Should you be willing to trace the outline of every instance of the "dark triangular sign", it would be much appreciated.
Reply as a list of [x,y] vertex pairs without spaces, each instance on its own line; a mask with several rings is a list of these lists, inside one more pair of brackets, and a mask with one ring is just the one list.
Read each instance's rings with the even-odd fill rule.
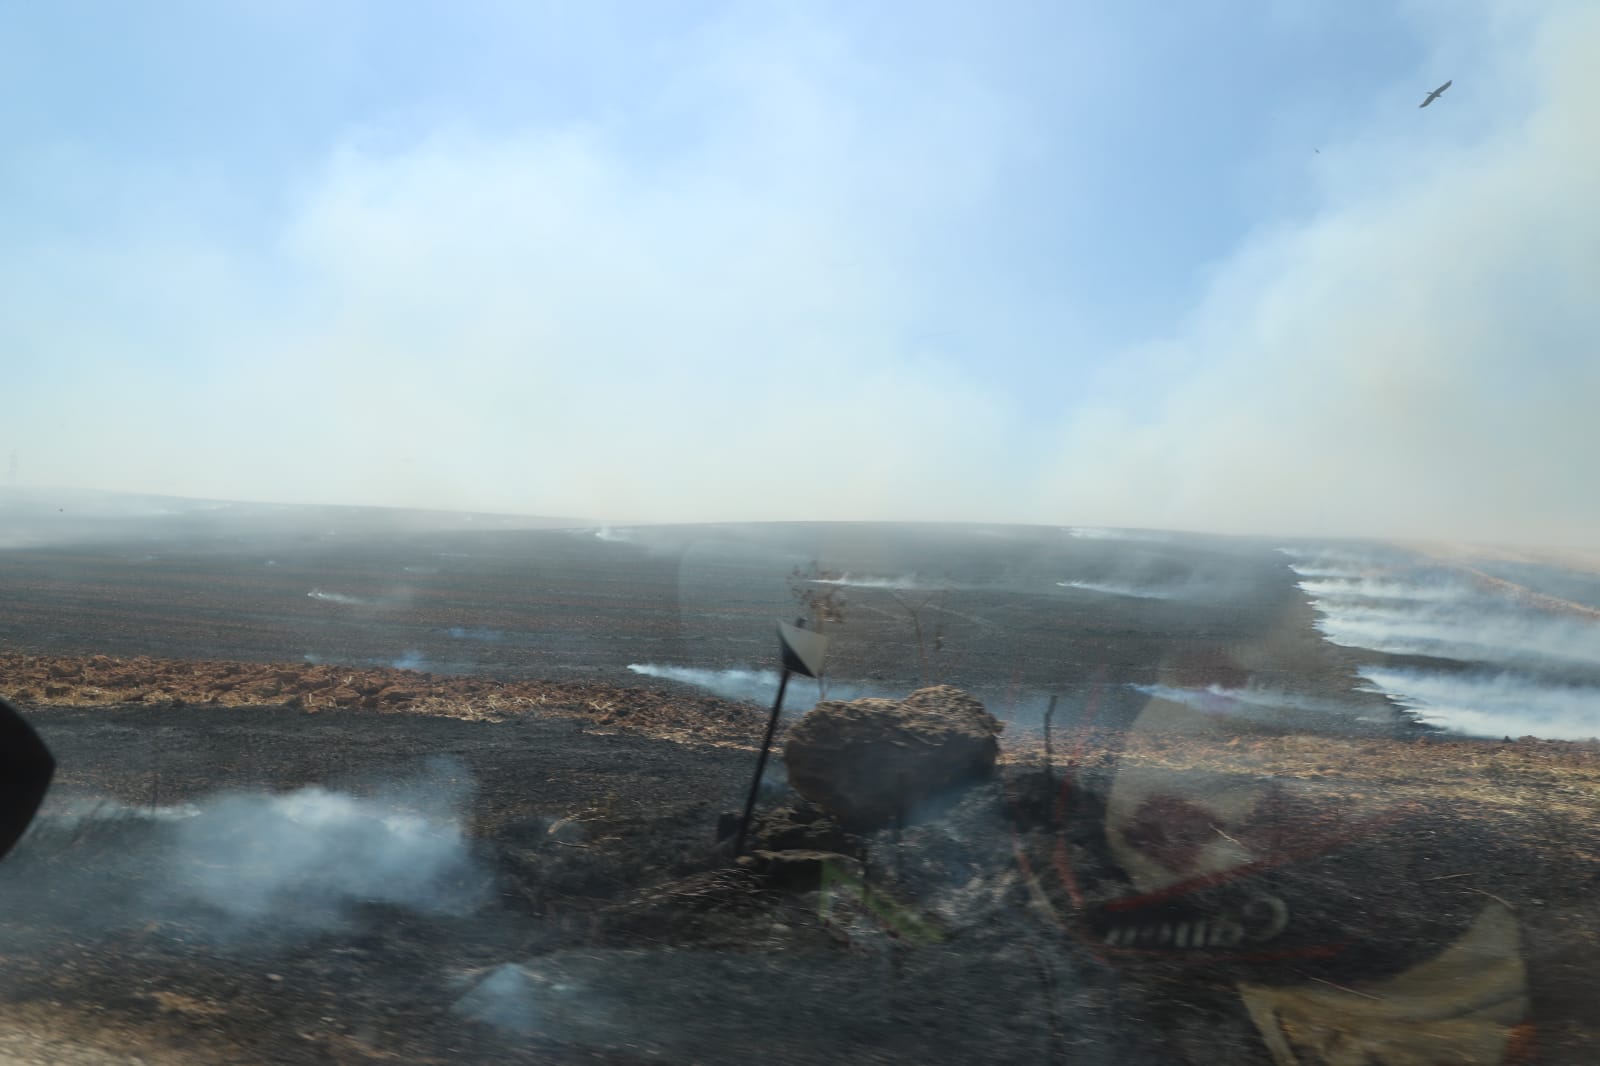
[[815,632],[784,623],[779,623],[779,633],[784,669],[815,678],[821,673],[827,645],[827,638]]

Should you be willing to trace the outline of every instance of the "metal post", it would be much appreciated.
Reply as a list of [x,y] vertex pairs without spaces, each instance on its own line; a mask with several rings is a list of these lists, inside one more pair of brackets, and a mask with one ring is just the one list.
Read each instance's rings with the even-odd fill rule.
[[785,668],[780,674],[780,682],[767,727],[746,804],[736,837],[733,853],[735,857],[743,854],[746,836],[757,800],[759,789],[775,731],[779,720],[783,701],[791,671]]

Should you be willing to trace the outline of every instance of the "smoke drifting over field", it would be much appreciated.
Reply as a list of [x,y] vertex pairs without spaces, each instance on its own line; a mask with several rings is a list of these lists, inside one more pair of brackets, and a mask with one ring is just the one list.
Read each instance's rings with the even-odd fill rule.
[[1137,533],[1125,537],[1113,531],[1097,531],[1091,536],[1074,535],[1082,543],[1074,546],[1072,573],[1054,582],[1056,587],[1082,593],[1145,600],[1176,601],[1221,601],[1248,594],[1255,577],[1240,569],[1238,558],[1196,549],[1197,545],[1176,534]]
[[1074,589],[1108,595],[1140,599],[1172,599],[1178,596],[1178,591],[1156,587],[1141,587],[1132,585],[1078,580],[1057,582],[1058,587]]
[[1360,716],[1359,709],[1349,704],[1276,690],[1256,687],[1232,688],[1216,685],[1198,689],[1158,685],[1130,685],[1133,690],[1155,699],[1178,704],[1213,716],[1271,723],[1282,726],[1309,725],[1308,716],[1334,716],[1337,720]]
[[829,585],[842,587],[899,591],[922,590],[936,590],[948,587],[947,583],[928,582],[911,575],[894,577],[882,577],[854,576],[847,574],[838,578],[819,578],[807,579],[813,584]]
[[335,592],[331,592],[320,589],[313,589],[306,594],[310,599],[349,606],[373,606],[373,601]]
[[244,925],[269,924],[277,928],[334,925],[351,905],[364,902],[390,903],[425,912],[452,913],[471,907],[478,891],[464,828],[456,815],[411,806],[419,798],[429,807],[436,798],[409,791],[372,799],[312,787],[281,795],[230,794],[200,804],[196,816],[178,822],[177,859],[171,891],[175,897],[190,899]]
[[1518,737],[1531,734],[1542,738],[1580,740],[1600,737],[1600,687],[1554,684],[1516,673],[1448,673],[1366,667],[1360,673],[1379,691],[1388,693],[1422,720],[1477,735]]
[[[485,1023],[512,1034],[527,1036],[549,1027],[544,1001],[547,988],[538,984],[526,969],[514,963],[505,963],[480,976],[476,984],[454,1004],[453,1009],[464,1018]],[[549,990],[559,998],[564,993],[570,994],[578,991],[570,986],[558,984]]]
[[1561,739],[1583,739],[1600,734],[1600,626],[1591,609],[1470,568],[1396,550],[1317,552],[1285,549],[1303,592],[1318,613],[1318,628],[1331,643],[1398,656],[1424,657],[1455,665],[1450,669],[1372,665],[1360,671],[1371,685],[1426,721],[1454,730],[1483,735],[1533,735]]
[[1067,535],[1076,539],[1088,540],[1150,542],[1163,542],[1171,539],[1169,534],[1150,530],[1127,530],[1092,527],[1074,527],[1065,528]]
[[[629,664],[628,669],[635,674],[669,680],[696,687],[731,700],[770,705],[776,694],[780,679],[776,670],[725,669],[719,670],[651,664]],[[826,683],[828,699],[848,700],[870,696],[901,698],[905,693],[829,679]],[[806,678],[795,677],[786,693],[785,707],[790,711],[808,709],[818,701],[816,683]]]
[[1337,556],[1338,566],[1292,564],[1302,589],[1322,615],[1318,626],[1331,642],[1397,654],[1420,655],[1471,662],[1539,663],[1600,668],[1600,623],[1575,614],[1554,611],[1518,596],[1515,585],[1486,583],[1469,573],[1420,558]]
[[[93,920],[115,923],[124,912],[130,921],[179,920],[220,943],[259,943],[301,937],[341,925],[358,905],[386,904],[431,914],[465,914],[483,901],[488,878],[472,851],[462,816],[470,788],[460,767],[440,759],[425,772],[364,795],[311,786],[284,793],[231,792],[180,805],[138,807],[107,800],[74,799],[44,811],[14,857],[19,864],[74,860],[75,874],[94,882],[67,894],[77,912],[95,914],[89,903],[106,893],[116,900]],[[116,849],[85,849],[102,834],[122,841]],[[49,910],[63,886],[56,878],[48,896],[36,904]],[[20,914],[32,905],[22,893],[13,903]]]
[[[732,669],[717,670],[649,664],[630,664],[628,669],[635,674],[679,682],[729,699],[770,706],[780,679],[777,671]],[[1051,696],[1047,691],[997,683],[989,686],[969,686],[968,690],[985,704],[987,710],[1001,720],[1025,728],[1037,727],[1043,720]],[[830,678],[826,682],[827,699],[848,701],[863,698],[902,699],[919,685],[914,681],[898,686],[866,684]],[[817,683],[810,679],[792,676],[785,698],[785,713],[793,716],[810,709],[819,701]]]

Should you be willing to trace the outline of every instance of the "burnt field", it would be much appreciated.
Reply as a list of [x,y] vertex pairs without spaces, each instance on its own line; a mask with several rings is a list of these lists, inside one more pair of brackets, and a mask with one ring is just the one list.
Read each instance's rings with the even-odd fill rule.
[[[1385,974],[1444,949],[1489,902],[1517,914],[1522,938],[1504,957],[1525,962],[1544,1060],[1586,1063],[1595,1042],[1586,1007],[1595,987],[1600,769],[1593,746],[1282,735],[1124,736],[1105,731],[1061,735],[1053,773],[1035,741],[1008,739],[1000,776],[897,828],[828,842],[858,863],[836,885],[736,864],[715,841],[719,813],[739,804],[763,716],[756,707],[592,683],[426,681],[386,668],[344,673],[356,693],[408,687],[414,698],[375,706],[257,706],[222,686],[254,675],[251,665],[12,656],[0,664],[8,688],[42,675],[78,681],[190,678],[160,701],[102,702],[94,706],[32,705],[27,712],[61,764],[37,826],[0,867],[0,1049],[9,1061],[194,1063],[565,1062],[927,1062],[1272,1063],[1238,996],[1238,985],[1356,988],[1360,1005],[1384,998],[1354,977],[1293,960],[1237,970],[1106,949],[1053,871],[1067,853],[1087,901],[1125,891],[1098,843],[1098,804],[1112,772],[1153,773],[1175,791],[1271,787],[1297,847],[1339,822],[1375,826],[1326,861],[1301,863],[1286,888],[1297,914],[1354,932],[1369,970]],[[805,807],[776,779],[763,792],[757,847],[791,847]],[[1059,783],[1077,772],[1082,806],[1063,807]],[[326,667],[297,667],[314,693]]]
[[[1128,540],[1075,537],[1055,528],[781,524],[777,525],[467,532],[302,531],[293,535],[205,537],[157,531],[138,540],[0,552],[0,651],[406,667],[423,672],[503,679],[587,679],[640,684],[633,667],[654,668],[658,677],[717,678],[672,671],[752,671],[774,666],[773,621],[801,613],[795,592],[833,593],[844,621],[831,625],[830,673],[842,689],[866,695],[940,679],[977,691],[1004,717],[1036,722],[1049,693],[1081,706],[1097,683],[1115,701],[1130,683],[1155,683],[1177,659],[1230,658],[1231,674],[1179,678],[1185,683],[1242,682],[1348,703],[1353,716],[1393,717],[1383,698],[1356,691],[1355,654],[1322,641],[1284,558],[1267,542],[1181,536]],[[838,584],[795,579],[814,566]]]
[[[1516,937],[1490,954],[1525,981],[1533,1007],[1502,1044],[1558,1062],[1591,1061],[1584,1007],[1594,991],[1600,778],[1593,744],[1448,740],[1415,731],[1383,696],[1358,689],[1362,664],[1406,659],[1331,645],[1275,544],[1215,538],[1074,536],[1057,529],[837,525],[556,530],[309,530],[84,540],[0,552],[0,693],[16,701],[58,757],[58,776],[34,830],[0,866],[0,1058],[44,1063],[815,1062],[1280,1063],[1239,989],[1266,988],[1292,1013],[1308,988],[1340,990],[1336,1021],[1390,996],[1383,980],[1458,943],[1490,904],[1516,917]],[[775,769],[764,786],[754,843],[765,850],[825,849],[836,867],[733,862],[717,826],[742,801],[770,687],[774,620],[798,613],[795,591],[834,595],[843,620],[827,624],[835,694],[900,694],[934,679],[975,690],[1007,724],[998,776],[886,830],[830,836]],[[1208,840],[1255,832],[1263,847],[1302,856],[1307,840],[1335,841],[1283,884],[1297,916],[1338,929],[1365,965],[1347,972],[1294,960],[1241,971],[1122,946],[1085,916],[1130,890],[1103,842],[1114,780],[1143,780],[1194,804],[1255,795],[1267,820],[1202,826]],[[1126,731],[1146,704],[1200,697],[1199,732]],[[1275,701],[1271,716],[1205,713],[1215,687]],[[1037,726],[1047,696],[1060,697],[1050,762]],[[1281,1027],[1301,1047],[1346,1038],[1299,1022]],[[816,697],[796,685],[791,712]]]

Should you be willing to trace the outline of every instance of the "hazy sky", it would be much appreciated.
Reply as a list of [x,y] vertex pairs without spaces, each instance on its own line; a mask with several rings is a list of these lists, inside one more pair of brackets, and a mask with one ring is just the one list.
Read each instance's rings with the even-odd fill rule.
[[[1600,539],[1600,200],[1600,6],[1588,1],[1116,3],[398,3],[106,3],[11,4],[0,10],[0,389],[0,455],[17,454],[17,482],[232,498],[452,507],[623,519],[914,518],[1595,542]],[[1416,105],[1447,77],[1456,85],[1428,110]]]

